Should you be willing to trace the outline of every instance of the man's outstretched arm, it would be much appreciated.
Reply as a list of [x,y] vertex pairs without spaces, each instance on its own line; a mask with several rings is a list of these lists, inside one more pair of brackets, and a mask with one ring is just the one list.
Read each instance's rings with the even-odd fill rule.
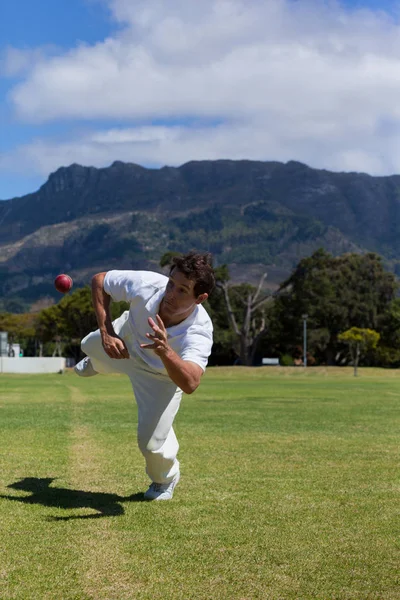
[[102,272],[93,276],[92,281],[92,301],[98,324],[101,336],[103,348],[108,356],[115,359],[129,358],[129,353],[124,340],[117,335],[113,328],[110,311],[111,297],[104,291],[104,280],[107,272]]

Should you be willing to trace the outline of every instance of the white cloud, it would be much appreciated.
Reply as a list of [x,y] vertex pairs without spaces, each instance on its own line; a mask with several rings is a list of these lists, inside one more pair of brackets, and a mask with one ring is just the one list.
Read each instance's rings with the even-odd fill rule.
[[326,125],[324,130],[309,121],[303,124],[303,130],[293,131],[296,121],[277,122],[272,119],[267,123],[261,124],[257,122],[237,124],[228,123],[206,128],[202,127],[166,126],[111,129],[83,134],[65,142],[37,140],[19,148],[15,152],[0,158],[0,170],[23,173],[33,169],[44,176],[62,166],[76,162],[80,164],[101,167],[107,166],[116,160],[154,166],[161,165],[179,165],[190,160],[212,160],[221,158],[287,161],[297,159],[316,167],[334,170],[361,171],[380,174],[396,172],[396,157],[400,156],[400,143],[395,136],[387,138],[385,153],[377,152],[375,136],[370,132],[360,132],[357,140],[349,141],[345,120],[340,127]]
[[[93,46],[80,46],[65,54],[36,61],[26,78],[12,90],[11,99],[19,119],[40,123],[60,119],[82,120],[103,119],[125,122],[126,126],[83,134],[66,142],[39,140],[15,151],[22,162],[28,156],[42,173],[72,162],[103,166],[116,159],[151,164],[178,164],[195,158],[248,158],[283,160],[295,159],[326,168],[386,173],[400,170],[400,148],[397,141],[400,119],[400,26],[387,15],[364,10],[346,10],[337,3],[327,4],[321,0],[201,0],[109,0],[114,17],[123,27],[113,36]],[[167,122],[170,118],[181,121],[181,126],[151,126],[152,121]],[[188,120],[205,120],[206,126],[184,126]],[[13,162],[13,157],[0,158],[0,167]]]
[[41,63],[49,57],[57,53],[57,48],[51,44],[43,47],[36,48],[24,49],[7,46],[0,54],[0,76],[9,77],[13,77],[20,76],[27,72],[34,69],[37,64]]

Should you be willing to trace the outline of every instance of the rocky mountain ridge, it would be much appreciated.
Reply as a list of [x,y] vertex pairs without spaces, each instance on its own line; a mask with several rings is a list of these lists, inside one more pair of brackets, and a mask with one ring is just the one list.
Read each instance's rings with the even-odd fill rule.
[[38,191],[23,197],[0,202],[0,291],[3,299],[20,298],[29,304],[46,295],[55,297],[52,282],[56,273],[68,271],[79,284],[87,283],[94,272],[111,268],[151,268],[157,270],[160,256],[167,250],[187,251],[192,248],[212,251],[218,264],[229,263],[235,281],[255,280],[262,271],[269,270],[269,285],[278,284],[302,257],[322,246],[332,253],[374,251],[382,255],[390,268],[398,272],[400,263],[400,176],[376,177],[358,173],[337,173],[314,169],[293,160],[287,163],[219,160],[190,162],[176,168],[148,169],[135,164],[116,162],[104,169],[74,165],[59,168]]

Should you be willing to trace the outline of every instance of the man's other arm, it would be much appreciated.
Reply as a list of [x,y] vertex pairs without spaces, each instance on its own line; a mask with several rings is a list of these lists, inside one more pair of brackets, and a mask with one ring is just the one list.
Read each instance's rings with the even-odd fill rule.
[[129,358],[129,353],[124,340],[115,333],[112,323],[110,311],[111,296],[104,291],[104,280],[107,272],[102,272],[93,276],[92,281],[92,301],[98,324],[101,336],[103,348],[108,356],[115,359],[120,359]]

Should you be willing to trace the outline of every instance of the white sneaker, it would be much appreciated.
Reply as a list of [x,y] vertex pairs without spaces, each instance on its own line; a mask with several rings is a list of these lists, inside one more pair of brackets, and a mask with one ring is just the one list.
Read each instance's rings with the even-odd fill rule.
[[89,377],[94,376],[98,374],[98,372],[94,370],[91,361],[89,357],[86,357],[80,361],[74,368],[75,373],[80,376],[83,377]]
[[164,484],[154,482],[150,485],[148,489],[144,494],[144,500],[169,500],[173,498],[174,489],[178,483],[180,478],[180,474],[178,473],[171,482]]

